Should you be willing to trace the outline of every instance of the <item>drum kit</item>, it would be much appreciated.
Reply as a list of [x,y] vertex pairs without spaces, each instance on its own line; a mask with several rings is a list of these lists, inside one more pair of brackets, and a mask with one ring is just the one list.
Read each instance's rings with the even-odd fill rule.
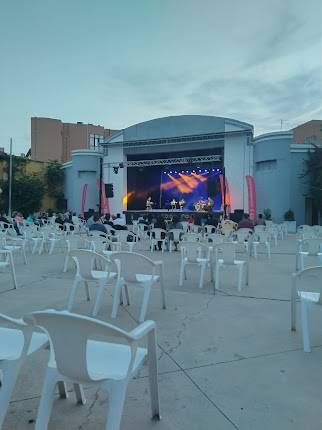
[[202,212],[209,211],[213,208],[214,204],[214,201],[209,197],[207,200],[199,199],[194,205],[195,210],[198,212]]

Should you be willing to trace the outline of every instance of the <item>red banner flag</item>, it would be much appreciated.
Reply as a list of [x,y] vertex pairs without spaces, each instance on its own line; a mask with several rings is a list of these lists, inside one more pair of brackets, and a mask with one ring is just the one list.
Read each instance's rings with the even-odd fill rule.
[[246,174],[246,179],[248,191],[248,208],[250,219],[252,219],[255,223],[256,219],[256,195],[255,184],[253,176],[247,175]]
[[88,188],[88,184],[84,184],[82,193],[81,208],[81,215],[84,216],[85,207],[86,201],[86,197]]

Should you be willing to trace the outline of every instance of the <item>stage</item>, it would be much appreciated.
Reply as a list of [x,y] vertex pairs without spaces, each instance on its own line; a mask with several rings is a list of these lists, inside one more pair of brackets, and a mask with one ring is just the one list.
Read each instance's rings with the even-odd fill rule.
[[131,210],[123,211],[124,216],[125,214],[127,224],[131,224],[132,219],[137,220],[141,216],[150,216],[148,217],[160,216],[167,219],[171,218],[174,216],[179,216],[180,218],[183,216],[188,219],[189,216],[193,215],[195,220],[199,220],[202,218],[206,218],[211,215],[215,220],[219,220],[222,215],[223,215],[223,211],[193,211],[185,209],[182,210],[178,209],[153,209],[151,210]]

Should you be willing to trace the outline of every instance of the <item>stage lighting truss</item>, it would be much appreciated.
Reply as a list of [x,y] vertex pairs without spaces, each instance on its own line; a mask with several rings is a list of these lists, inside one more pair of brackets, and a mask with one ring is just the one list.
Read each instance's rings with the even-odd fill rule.
[[[129,161],[125,162],[127,167],[139,167],[160,166],[176,165],[185,164],[194,164],[198,165],[200,163],[207,163],[218,162],[222,161],[222,156],[218,154],[214,155],[199,156],[191,157],[173,158],[161,159],[143,160]],[[207,169],[210,170],[212,169]]]

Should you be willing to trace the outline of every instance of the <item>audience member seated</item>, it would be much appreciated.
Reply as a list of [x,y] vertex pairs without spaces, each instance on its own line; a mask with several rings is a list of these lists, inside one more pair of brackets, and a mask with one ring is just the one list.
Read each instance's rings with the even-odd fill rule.
[[108,213],[106,214],[105,215],[103,219],[103,224],[106,224],[111,226],[112,227],[113,227],[113,223],[111,219],[111,215]]
[[242,219],[238,224],[237,229],[246,228],[248,228],[254,230],[254,225],[253,221],[249,218],[249,214],[245,213],[244,214]]
[[116,230],[127,230],[126,222],[124,218],[118,213],[113,221],[113,228]]
[[[14,220],[13,222],[9,221],[9,220],[4,213],[1,213],[0,216],[0,221],[1,221],[8,224],[13,225],[14,228],[18,236],[19,235],[23,235],[21,234],[16,222]],[[5,228],[8,228],[6,225]]]
[[93,216],[93,222],[89,227],[89,231],[100,231],[104,233],[107,233],[107,231],[104,225],[100,222],[100,218],[98,214],[96,212]]

